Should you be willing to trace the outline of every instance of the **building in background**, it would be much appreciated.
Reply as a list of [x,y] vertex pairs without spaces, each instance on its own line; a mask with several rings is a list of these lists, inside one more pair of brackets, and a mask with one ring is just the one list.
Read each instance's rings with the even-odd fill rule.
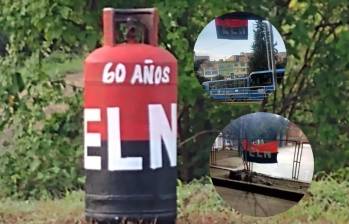
[[[201,62],[200,67],[197,72],[197,75],[201,76],[208,80],[227,79],[240,78],[248,76],[248,63],[253,54],[254,53],[242,52],[238,55],[232,55],[226,59],[210,60],[210,56],[195,56],[195,62]],[[286,60],[286,52],[278,52],[276,58],[276,62],[279,64],[283,64]]]
[[251,58],[252,53],[245,53],[243,52],[239,54],[241,55],[233,55],[228,58],[227,61],[234,63],[234,75],[237,79],[238,78],[244,77],[248,75],[248,63],[250,56]]

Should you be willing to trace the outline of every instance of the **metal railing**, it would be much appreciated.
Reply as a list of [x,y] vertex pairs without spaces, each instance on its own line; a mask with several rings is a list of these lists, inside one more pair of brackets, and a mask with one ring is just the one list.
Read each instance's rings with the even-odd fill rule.
[[[276,140],[279,141],[279,147],[289,146],[290,144],[294,145],[295,148],[293,157],[292,168],[292,179],[297,180],[299,179],[300,168],[303,152],[304,144],[309,144],[309,142],[298,141],[292,140]],[[244,161],[244,160],[242,156],[242,151],[241,146],[239,146],[239,144],[228,148],[230,149],[228,150],[235,150],[232,148],[236,148],[236,149],[239,153],[240,158],[241,157],[244,167],[245,170],[251,170],[253,165],[253,163],[252,162]],[[217,152],[222,151],[216,149],[212,147],[210,152],[209,165],[214,167],[215,166],[219,165],[217,162]],[[242,142],[241,139],[231,139],[231,142]],[[227,149],[223,149],[221,150],[225,150]]]
[[246,101],[261,100],[265,99],[268,95],[270,93],[274,91],[273,87],[271,86],[255,86],[251,87],[246,87],[226,88],[210,89],[208,92],[209,94],[213,99],[227,101]]

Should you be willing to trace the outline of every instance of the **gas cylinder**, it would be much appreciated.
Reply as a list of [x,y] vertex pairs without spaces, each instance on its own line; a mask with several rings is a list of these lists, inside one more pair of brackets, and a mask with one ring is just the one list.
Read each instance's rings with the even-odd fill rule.
[[176,215],[176,166],[177,148],[176,144],[177,132],[177,62],[174,56],[164,49],[158,47],[158,14],[156,9],[122,9],[104,8],[103,13],[103,46],[93,51],[86,59],[84,65],[84,165],[86,176],[85,190],[86,194],[85,201],[86,205],[85,214],[87,219],[102,222],[138,219],[169,223],[174,222]]

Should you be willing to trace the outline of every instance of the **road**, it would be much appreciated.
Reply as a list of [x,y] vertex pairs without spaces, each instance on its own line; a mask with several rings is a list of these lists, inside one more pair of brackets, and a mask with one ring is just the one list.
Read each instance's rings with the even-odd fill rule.
[[263,217],[275,215],[285,211],[297,204],[297,202],[279,198],[255,193],[228,188],[224,187],[216,186],[216,190],[229,205],[233,208],[245,215],[255,216],[259,217]]

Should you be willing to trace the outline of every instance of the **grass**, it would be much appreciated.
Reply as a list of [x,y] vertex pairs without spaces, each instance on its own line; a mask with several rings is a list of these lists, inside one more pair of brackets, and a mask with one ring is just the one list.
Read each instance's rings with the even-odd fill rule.
[[46,58],[46,62],[42,64],[43,68],[44,72],[45,71],[53,77],[63,75],[61,74],[65,75],[73,73],[79,73],[83,72],[81,71],[83,67],[84,56],[72,56],[71,58],[67,58],[67,57],[68,56],[57,53],[58,54],[53,54]]
[[[264,218],[256,218],[242,215],[237,211],[226,206],[207,179],[203,180],[196,180],[188,184],[178,183],[178,217],[177,224],[196,223],[200,224],[219,223],[288,223],[349,223],[349,184],[348,180],[343,180],[339,181],[331,176],[327,177],[313,182],[309,190],[310,194],[303,199],[299,204],[286,212],[272,217]],[[68,193],[65,198],[57,200],[37,201],[15,201],[8,199],[4,199],[0,200],[0,223],[6,223],[11,224],[16,223],[39,224],[49,223],[53,224],[78,223],[85,223],[83,211],[84,207],[84,193],[81,191]]]
[[84,223],[83,210],[83,192],[79,191],[80,192],[74,192],[67,194],[65,198],[58,200],[36,201],[15,201],[8,199],[3,199],[0,203],[0,223],[12,224],[15,223],[38,224],[58,223],[62,224],[69,223]]
[[[49,56],[43,59],[41,65],[41,70],[48,74],[49,78],[54,80],[63,78],[64,76],[68,74],[81,73],[82,71],[84,59],[85,55],[72,55],[68,56],[65,54],[58,52],[54,52]],[[32,68],[37,67],[38,63],[37,57],[32,57],[27,59],[22,67],[18,69],[19,73],[23,75],[22,76],[25,83],[32,78]]]

